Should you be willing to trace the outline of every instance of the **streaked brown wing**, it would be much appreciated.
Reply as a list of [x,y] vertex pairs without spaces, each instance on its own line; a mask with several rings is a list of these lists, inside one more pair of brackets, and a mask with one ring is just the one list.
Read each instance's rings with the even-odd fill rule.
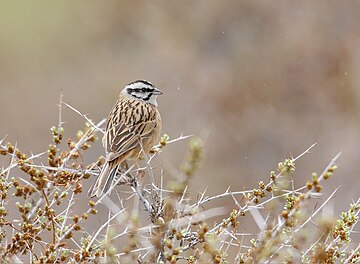
[[[110,115],[103,140],[103,144],[107,154],[108,162],[118,157],[128,151],[136,147],[140,144],[141,139],[147,136],[154,128],[156,124],[154,116],[145,111],[141,115],[137,114],[133,107],[127,108],[127,118],[123,117],[121,113],[121,105],[120,109],[115,107]],[[140,119],[146,119],[143,121]],[[149,108],[145,110],[149,110]],[[130,119],[128,115],[130,115]]]
[[149,121],[145,122],[130,127],[124,128],[124,124],[119,126],[119,131],[113,139],[112,141],[111,148],[110,152],[114,153],[116,157],[121,155],[126,152],[138,146],[143,138],[147,136],[155,127],[155,121]]

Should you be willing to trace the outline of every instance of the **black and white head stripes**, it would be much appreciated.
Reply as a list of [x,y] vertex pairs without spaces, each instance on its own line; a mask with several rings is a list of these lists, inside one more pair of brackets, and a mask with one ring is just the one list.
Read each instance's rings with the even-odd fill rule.
[[130,97],[144,101],[152,104],[156,106],[157,106],[156,98],[157,96],[162,94],[162,92],[155,87],[152,83],[144,80],[138,80],[133,82],[132,82],[127,85],[122,92],[124,94]]

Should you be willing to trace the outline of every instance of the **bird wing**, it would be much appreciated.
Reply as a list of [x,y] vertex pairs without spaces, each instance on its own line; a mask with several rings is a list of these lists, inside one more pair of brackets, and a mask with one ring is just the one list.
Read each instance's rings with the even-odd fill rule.
[[[113,160],[128,151],[140,145],[142,140],[156,127],[156,120],[152,118],[142,122],[133,122],[136,124],[127,124],[121,120],[116,123],[110,124],[104,136],[103,143],[106,150],[107,156],[107,160],[109,161]],[[108,121],[111,122],[111,120]]]

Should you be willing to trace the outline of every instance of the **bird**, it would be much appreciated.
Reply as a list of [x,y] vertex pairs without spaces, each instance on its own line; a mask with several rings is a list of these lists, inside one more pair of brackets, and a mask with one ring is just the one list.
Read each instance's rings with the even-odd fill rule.
[[130,83],[121,91],[117,100],[110,113],[109,113],[102,143],[106,153],[105,162],[95,182],[89,190],[89,197],[100,197],[109,190],[116,175],[118,170],[122,169],[122,164],[128,160],[134,160],[137,162],[143,154],[148,154],[155,144],[159,141],[162,124],[161,116],[158,109],[157,96],[164,94],[150,82],[145,80],[137,80]]

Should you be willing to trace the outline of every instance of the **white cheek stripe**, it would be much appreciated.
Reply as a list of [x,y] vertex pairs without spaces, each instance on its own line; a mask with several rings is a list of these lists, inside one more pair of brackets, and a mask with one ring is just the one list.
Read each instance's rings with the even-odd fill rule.
[[137,93],[139,92],[133,93],[135,92],[132,93],[135,97],[140,98],[146,98],[147,96],[147,94],[145,94],[145,97],[143,93]]

